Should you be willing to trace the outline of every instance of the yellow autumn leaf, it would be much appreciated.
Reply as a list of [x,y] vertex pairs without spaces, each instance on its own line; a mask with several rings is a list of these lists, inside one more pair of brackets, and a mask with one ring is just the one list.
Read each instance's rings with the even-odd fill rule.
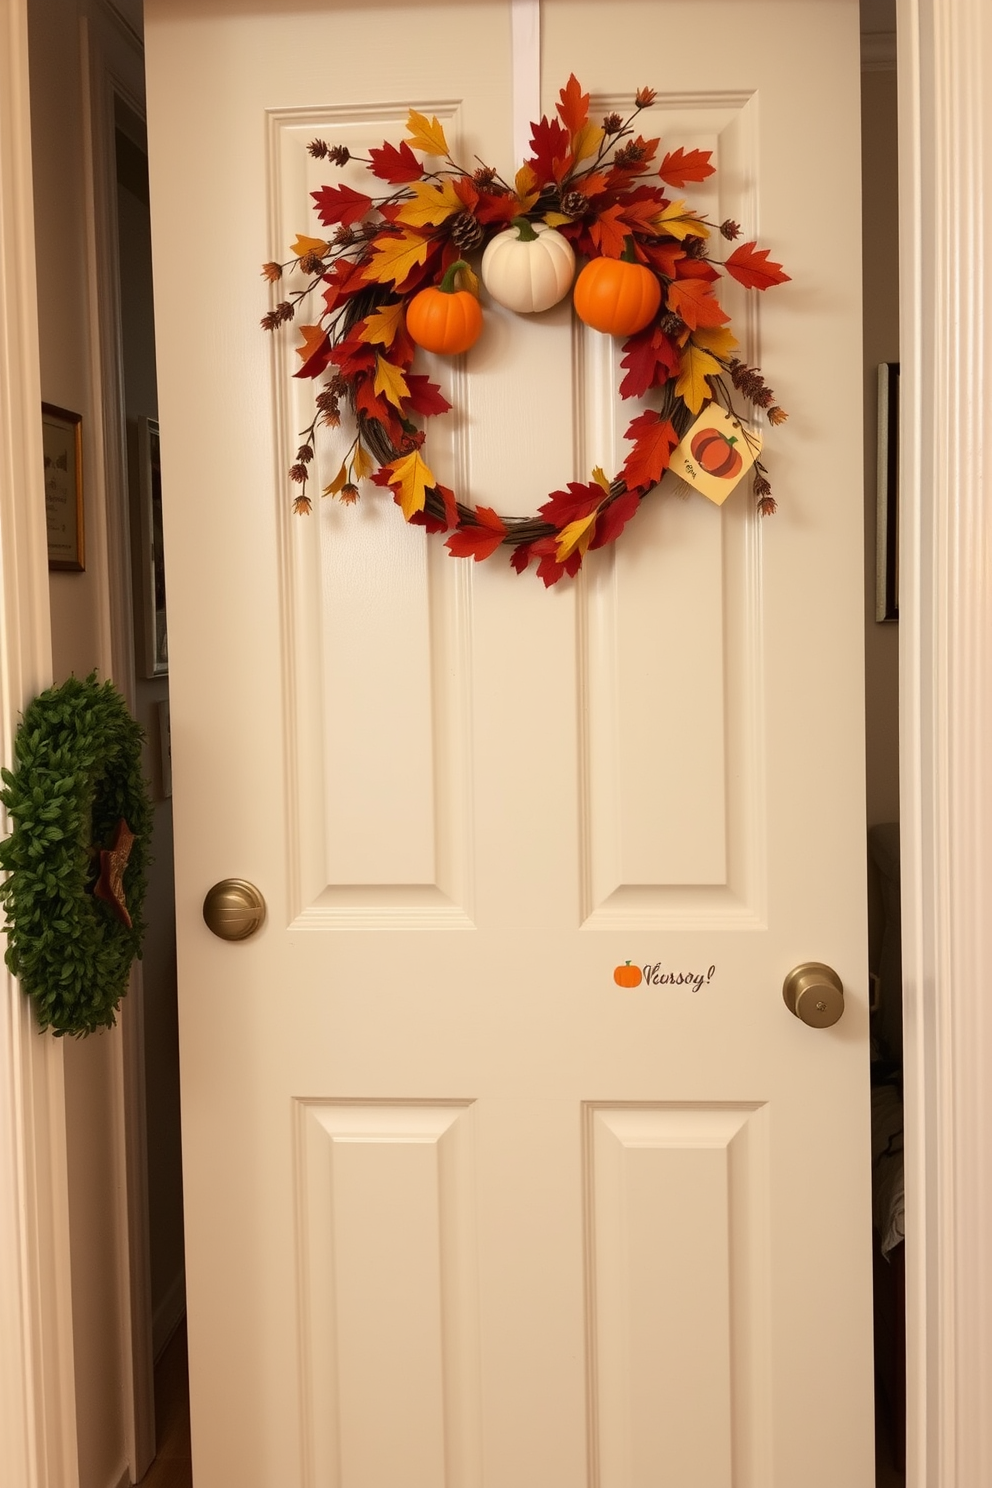
[[609,495],[611,488],[611,484],[605,473],[601,467],[597,466],[592,470],[592,480],[596,483]]
[[360,442],[356,446],[353,459],[353,470],[355,479],[362,479],[368,477],[374,468],[374,463],[372,458]]
[[415,110],[411,109],[407,120],[408,143],[414,148],[428,154],[439,156],[447,156],[449,152],[443,128],[435,116],[430,120]]
[[337,474],[331,482],[323,490],[323,496],[332,496],[337,494],[345,484],[347,480],[347,467],[344,462]]
[[692,331],[692,339],[696,344],[718,357],[727,357],[739,346],[739,342],[727,326],[705,327],[701,326]]
[[470,293],[477,299],[480,297],[480,280],[470,266],[459,270],[456,276],[456,283],[457,287]]
[[598,151],[605,136],[603,128],[591,121],[587,121],[573,138],[571,147],[574,160],[577,163],[594,156]]
[[406,521],[424,508],[427,490],[436,486],[435,477],[420,455],[419,449],[414,451],[388,464],[385,468],[391,472],[390,485],[399,484],[400,505]]
[[392,343],[402,322],[404,309],[402,301],[386,305],[366,318],[364,329],[360,334],[360,339],[369,344],[381,344],[388,348]]
[[399,410],[402,406],[401,399],[409,397],[409,388],[401,368],[378,355],[374,383],[374,391],[377,395],[382,394]]
[[397,213],[398,220],[409,225],[419,227],[440,225],[449,217],[463,209],[463,205],[449,180],[445,180],[442,184],[436,185],[430,182],[410,182],[409,189],[413,195],[411,200],[404,201]]
[[299,258],[312,254],[322,257],[329,251],[330,245],[328,241],[299,234],[296,239],[290,251],[294,257]]
[[721,365],[713,356],[690,341],[681,353],[681,372],[676,384],[676,394],[682,397],[692,414],[698,414],[704,405],[712,396],[707,376],[721,373]]
[[515,178],[515,189],[519,197],[523,197],[537,189],[537,177],[532,167],[525,163],[517,170]]
[[551,227],[555,228],[572,222],[574,219],[560,212],[552,211],[547,211],[542,219],[544,223]]
[[651,219],[653,225],[662,229],[671,236],[681,241],[689,235],[704,238],[709,237],[709,230],[706,224],[693,214],[684,201],[677,201],[671,203]]
[[564,562],[574,551],[584,555],[595,532],[595,525],[599,509],[595,508],[591,513],[568,524],[560,531],[556,555],[556,560],[560,563]]
[[401,283],[415,267],[423,263],[428,253],[428,240],[411,232],[404,232],[398,235],[382,237],[373,244],[371,263],[364,270],[364,277],[367,281],[383,283]]

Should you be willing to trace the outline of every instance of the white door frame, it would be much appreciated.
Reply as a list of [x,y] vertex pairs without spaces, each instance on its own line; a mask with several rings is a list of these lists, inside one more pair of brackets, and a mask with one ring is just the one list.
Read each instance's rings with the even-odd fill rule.
[[[27,1001],[6,971],[0,979],[0,1481],[30,1488],[76,1488],[78,1481],[72,1335],[62,1042],[38,1036]],[[0,701],[0,755],[9,763],[19,711],[51,680],[51,644],[40,413],[40,388],[30,133],[26,0],[0,0]]]
[[992,1481],[992,1289],[988,1260],[992,1243],[992,1191],[987,1153],[992,1127],[992,1033],[986,981],[992,957],[992,765],[992,593],[988,579],[992,450],[983,430],[992,360],[992,323],[985,312],[992,205],[992,102],[983,86],[992,66],[992,19],[987,0],[898,0],[900,124],[902,491],[900,628],[901,792],[907,1143],[908,1460],[910,1488],[970,1488]]
[[[983,1154],[992,1131],[992,1018],[986,1015],[985,979],[992,964],[992,768],[992,591],[986,579],[992,451],[982,444],[983,393],[992,363],[992,318],[985,316],[987,214],[992,216],[992,102],[982,90],[992,67],[992,17],[986,0],[898,0],[899,32],[903,417],[903,509],[900,606],[904,960],[907,1136],[909,1488],[969,1488],[992,1479],[992,1303],[987,1258],[992,1251],[992,1183]],[[5,976],[0,1024],[0,1479],[32,1488],[75,1488],[76,1468],[61,1052],[58,1041],[34,1037],[23,1000]],[[0,714],[0,749],[7,760],[18,710],[49,678],[50,652],[40,439],[25,0],[0,0]]]

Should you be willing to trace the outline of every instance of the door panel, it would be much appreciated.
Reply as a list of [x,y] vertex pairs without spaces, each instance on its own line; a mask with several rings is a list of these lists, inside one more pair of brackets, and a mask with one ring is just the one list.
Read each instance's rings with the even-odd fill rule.
[[[712,148],[719,174],[689,194],[715,221],[736,217],[795,277],[769,300],[721,286],[748,363],[760,362],[794,416],[768,443],[781,513],[760,524],[743,489],[721,508],[667,486],[647,500],[627,534],[552,592],[498,564],[454,562],[371,486],[355,509],[324,501],[308,521],[290,516],[286,474],[312,391],[293,378],[295,337],[262,338],[259,268],[314,222],[309,193],[329,178],[364,181],[309,157],[314,135],[361,153],[401,134],[409,106],[442,118],[455,155],[513,169],[509,3],[271,8],[261,0],[148,0],[147,37],[172,678],[193,1439],[197,1488],[812,1488],[870,1488],[872,1469],[861,688],[859,301],[857,5],[844,1],[548,2],[541,11],[545,108],[573,68],[604,113],[650,82],[660,97],[641,122],[672,146]],[[576,323],[567,304],[531,320],[489,307],[485,334],[466,360],[426,362],[456,407],[430,429],[432,468],[471,500],[523,515],[565,481],[622,465],[631,406],[620,404],[618,346]],[[818,1033],[789,1016],[780,993],[786,971],[807,958],[829,961],[849,988],[842,1023]],[[205,890],[228,874],[253,879],[269,902],[266,926],[243,945],[214,941],[199,916]],[[328,433],[315,479],[327,483],[342,453]],[[639,988],[618,987],[612,970],[628,959],[645,971]]]

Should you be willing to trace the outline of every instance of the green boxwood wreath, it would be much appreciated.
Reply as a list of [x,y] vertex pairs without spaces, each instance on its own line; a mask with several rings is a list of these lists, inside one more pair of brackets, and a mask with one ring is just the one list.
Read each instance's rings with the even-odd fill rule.
[[[40,695],[26,709],[15,742],[16,769],[1,771],[5,786],[0,797],[12,820],[12,833],[0,846],[0,866],[8,875],[0,888],[7,919],[7,964],[34,1001],[41,1030],[51,1028],[55,1034],[85,1035],[113,1025],[134,956],[140,956],[152,810],[140,764],[142,732],[111,682],[98,683],[93,673],[84,681],[74,677]],[[136,836],[122,881],[132,924],[129,929],[108,904],[93,896],[101,848],[109,848],[122,817]]]

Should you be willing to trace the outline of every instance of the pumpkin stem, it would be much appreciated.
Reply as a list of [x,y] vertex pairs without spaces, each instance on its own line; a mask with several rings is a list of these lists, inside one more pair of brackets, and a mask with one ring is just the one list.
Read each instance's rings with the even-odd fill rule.
[[724,436],[725,440],[729,447],[733,447],[738,441],[736,436]]
[[632,235],[627,235],[624,242],[624,246],[622,254],[622,260],[631,263],[638,263],[635,240]]
[[458,272],[471,268],[466,260],[460,259],[450,265],[438,287],[444,293],[450,294],[456,291],[455,279]]
[[520,241],[528,242],[536,240],[539,235],[535,230],[529,219],[523,216],[517,216],[511,220],[511,225],[518,229],[518,237]]

